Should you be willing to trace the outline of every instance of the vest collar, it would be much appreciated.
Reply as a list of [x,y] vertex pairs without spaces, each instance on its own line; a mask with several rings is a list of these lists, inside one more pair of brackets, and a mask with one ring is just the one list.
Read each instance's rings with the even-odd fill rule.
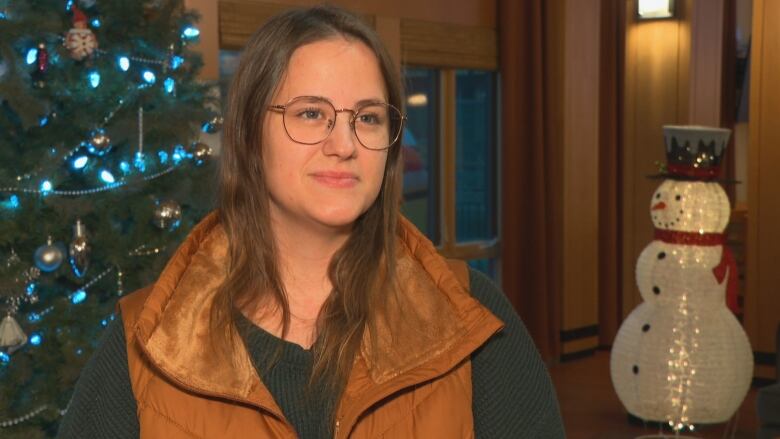
[[[396,287],[389,291],[387,312],[377,317],[375,347],[369,342],[370,336],[367,332],[343,397],[354,404],[341,404],[339,412],[356,419],[359,414],[358,406],[369,407],[372,402],[401,388],[445,373],[466,358],[502,326],[501,322],[470,296],[429,241],[403,217],[399,224],[399,251]],[[142,349],[153,364],[171,379],[192,391],[256,405],[283,419],[281,411],[258,376],[238,334],[234,334],[233,358],[224,358],[208,350],[209,309],[218,286],[226,276],[228,240],[216,213],[212,213],[196,226],[168,263],[146,300],[135,328]]]

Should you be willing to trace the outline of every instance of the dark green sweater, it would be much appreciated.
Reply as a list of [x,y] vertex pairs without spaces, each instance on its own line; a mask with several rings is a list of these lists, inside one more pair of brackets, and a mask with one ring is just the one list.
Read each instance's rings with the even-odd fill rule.
[[[528,333],[506,298],[487,277],[471,269],[471,294],[505,323],[506,327],[472,355],[473,410],[476,438],[511,438],[556,439],[565,437],[555,393],[549,376]],[[116,319],[109,326],[98,348],[82,372],[67,412],[61,423],[58,437],[64,439],[89,438],[135,439],[139,437],[139,425],[136,413],[136,404],[130,383],[124,332],[121,319]],[[269,356],[280,341],[247,320],[239,320],[239,331],[264,383],[302,439],[317,439],[330,437],[327,421],[335,402],[322,392],[305,390],[312,361],[311,354],[297,345],[283,341],[280,360],[274,368],[266,368]]]

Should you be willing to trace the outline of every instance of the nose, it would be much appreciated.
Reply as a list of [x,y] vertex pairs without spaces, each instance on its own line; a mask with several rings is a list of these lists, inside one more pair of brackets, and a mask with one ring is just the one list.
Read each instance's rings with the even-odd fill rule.
[[330,134],[325,140],[322,148],[324,154],[336,156],[343,160],[353,157],[357,153],[358,147],[354,131],[351,125],[351,113],[347,112],[339,114],[343,112],[337,112],[335,117],[334,126]]
[[662,201],[661,201],[652,206],[651,210],[655,211],[656,210],[661,210],[666,208],[666,204]]

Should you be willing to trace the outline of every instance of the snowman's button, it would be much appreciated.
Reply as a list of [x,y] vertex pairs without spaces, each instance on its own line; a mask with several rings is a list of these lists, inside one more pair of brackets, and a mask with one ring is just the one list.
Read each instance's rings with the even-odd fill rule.
[[657,258],[660,260],[665,258],[666,257],[666,253],[662,251],[658,253]]
[[639,373],[639,369],[637,365],[634,365],[632,369],[634,374],[638,374]]
[[655,286],[654,285],[653,290],[652,288],[654,294],[659,295],[660,293],[661,292],[659,287]]
[[650,329],[650,325],[648,324],[644,324],[642,327],[642,331],[644,332],[648,332]]

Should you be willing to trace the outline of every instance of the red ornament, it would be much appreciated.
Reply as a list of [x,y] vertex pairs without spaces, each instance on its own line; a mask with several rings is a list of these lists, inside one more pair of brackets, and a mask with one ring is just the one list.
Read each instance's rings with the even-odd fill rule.
[[40,74],[45,74],[48,68],[49,55],[46,47],[44,43],[39,43],[36,58],[36,71]]
[[73,28],[69,30],[65,37],[64,45],[70,52],[71,57],[80,61],[93,54],[98,47],[98,41],[94,34],[87,26],[87,17],[77,6],[73,5],[71,9],[73,13]]
[[45,85],[45,74],[48,68],[49,62],[49,55],[45,43],[42,42],[38,44],[37,49],[35,69],[32,73],[33,86],[37,88],[43,88]]

